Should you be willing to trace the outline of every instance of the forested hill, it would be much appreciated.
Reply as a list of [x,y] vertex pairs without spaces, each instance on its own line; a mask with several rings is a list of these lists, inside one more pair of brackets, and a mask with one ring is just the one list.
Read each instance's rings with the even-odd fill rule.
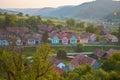
[[105,16],[104,19],[106,19],[108,21],[120,21],[120,9],[118,12],[117,10]]
[[63,18],[67,18],[71,17],[81,19],[89,19],[100,18],[104,18],[102,17],[111,13],[117,9],[118,10],[120,10],[120,1],[104,0],[98,0],[90,2],[89,2],[81,4],[82,5],[72,6],[64,6],[56,8],[44,8],[40,9],[42,8],[28,9],[11,9],[15,11],[19,11],[32,15],[40,15],[46,17],[52,17]]
[[8,10],[4,9],[0,9],[0,13],[8,13],[15,14],[19,12],[16,11]]

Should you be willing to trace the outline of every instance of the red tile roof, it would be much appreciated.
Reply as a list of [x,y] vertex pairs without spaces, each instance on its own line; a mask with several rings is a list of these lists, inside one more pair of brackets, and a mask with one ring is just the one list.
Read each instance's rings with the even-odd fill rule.
[[47,26],[41,25],[39,25],[37,26],[38,30],[43,31],[47,31]]
[[118,50],[111,48],[108,52],[107,50],[107,54],[106,58],[110,56],[114,53],[115,53],[119,52],[120,54],[120,50]]
[[66,33],[62,33],[64,34],[60,34],[57,36],[61,39],[63,39],[65,37],[69,39],[72,37],[72,34]]
[[18,33],[28,33],[29,31],[30,30],[26,27],[7,27],[7,31],[9,32]]
[[101,58],[106,52],[100,49],[96,49],[93,53],[94,54],[98,57]]
[[25,34],[24,37],[26,39],[41,39],[42,37],[42,35],[37,33],[28,33],[30,34]]
[[70,32],[68,28],[61,28],[61,32],[64,32],[62,33],[66,32]]
[[97,61],[94,59],[81,54],[80,54],[78,55],[73,59],[71,61],[69,64],[71,67],[76,67],[80,65],[84,65],[88,64],[92,65]]
[[53,26],[48,26],[47,29],[49,31],[51,31],[55,29],[55,27]]
[[110,34],[106,34],[105,37],[111,40],[112,39],[117,39],[117,37],[113,35]]
[[79,36],[82,38],[89,38],[92,34],[93,36],[93,33],[85,32],[84,32]]
[[57,66],[61,61],[59,59],[55,58],[52,59],[53,66],[57,67]]

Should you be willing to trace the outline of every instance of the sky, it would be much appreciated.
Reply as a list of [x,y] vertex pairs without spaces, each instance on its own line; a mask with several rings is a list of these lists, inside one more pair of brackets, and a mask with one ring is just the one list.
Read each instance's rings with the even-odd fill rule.
[[91,0],[0,0],[0,8],[37,8],[50,7],[54,7],[55,8],[56,7],[68,5],[78,5],[83,3],[86,2],[93,1]]

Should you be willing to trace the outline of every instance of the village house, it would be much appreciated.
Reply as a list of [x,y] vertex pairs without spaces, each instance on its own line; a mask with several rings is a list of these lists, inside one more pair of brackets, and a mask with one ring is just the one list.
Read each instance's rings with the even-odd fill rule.
[[80,36],[78,34],[68,33],[54,33],[56,34],[52,33],[54,34],[49,35],[49,40],[52,42],[50,43],[54,45],[57,44],[70,45],[75,45],[80,42]]
[[7,27],[6,29],[8,32],[9,33],[22,34],[26,34],[30,32],[28,28],[26,27]]
[[96,49],[93,53],[95,55],[96,55],[99,60],[102,59],[104,59],[106,57],[107,53],[107,52],[100,49]]
[[117,50],[112,48],[110,49],[108,50],[110,51],[104,51],[100,49],[97,49],[92,53],[98,57],[98,59],[105,59],[112,55],[113,53],[117,53],[120,52],[120,50]]
[[110,34],[106,34],[105,36],[105,40],[106,38],[107,42],[112,43],[117,43],[118,42],[118,38],[115,36]]
[[0,46],[8,46],[9,44],[7,32],[3,30],[0,30]]
[[30,34],[26,34],[25,37],[26,41],[26,45],[32,46],[41,44],[42,43],[41,39],[42,35],[37,33],[32,33]]
[[32,46],[36,44],[35,40],[33,36],[29,36],[27,39],[27,45],[28,45]]
[[47,31],[47,26],[43,25],[39,25],[38,24],[37,29],[39,33],[45,33],[43,32]]
[[109,28],[103,28],[101,32],[100,33],[100,34],[105,35],[110,33],[111,32]]
[[88,38],[88,42],[95,42],[96,40],[96,35],[94,33],[84,32],[80,35],[80,38],[86,40],[86,43]]
[[8,46],[9,44],[9,42],[7,38],[5,37],[0,37],[0,46]]
[[45,33],[43,32],[48,31],[48,33],[50,33],[54,31],[55,31],[55,27],[53,26],[40,25],[39,26],[38,24],[37,29],[39,33]]
[[73,59],[70,61],[69,66],[73,68],[74,69],[79,66],[82,65],[84,65],[89,64],[95,68],[95,69],[99,67],[99,63],[94,59],[90,57],[80,54],[78,55]]
[[73,45],[77,44],[77,37],[73,35],[72,36],[70,39],[70,44]]
[[23,44],[22,39],[21,38],[17,38],[16,41],[16,45],[18,46],[22,46]]
[[66,33],[70,32],[68,28],[61,28],[60,31],[60,33]]
[[1,40],[0,38],[0,46],[8,46],[9,44],[8,40],[4,39]]
[[80,39],[79,43],[87,44],[88,42],[88,38],[84,38],[80,37]]
[[51,40],[51,44],[55,45],[56,44],[60,44],[60,40],[59,40],[58,36],[53,36]]
[[54,67],[57,67],[61,69],[65,69],[64,68],[66,65],[58,59],[57,58],[53,58],[52,62]]
[[112,49],[108,49],[110,50],[105,53],[107,53],[106,58],[107,58],[112,55],[112,54],[117,53],[119,52],[120,54],[120,50],[118,50],[111,48]]
[[50,34],[52,31],[55,31],[55,27],[53,26],[48,26],[47,29],[47,30]]
[[29,28],[25,27],[7,27],[6,30],[7,30],[10,43],[11,46],[19,46],[24,44],[23,39],[24,41],[24,36],[30,32]]
[[60,40],[60,43],[64,45],[66,45],[70,44],[70,39],[72,35],[67,33],[62,33],[64,34],[59,34],[58,36]]
[[35,41],[36,45],[38,45],[42,43],[42,35],[38,33],[35,33],[31,36],[34,36]]

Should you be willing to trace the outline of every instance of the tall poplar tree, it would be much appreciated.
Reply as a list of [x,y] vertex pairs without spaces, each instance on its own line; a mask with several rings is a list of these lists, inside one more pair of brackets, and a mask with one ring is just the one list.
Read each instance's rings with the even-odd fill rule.
[[120,25],[119,23],[118,35],[118,42],[120,46]]

